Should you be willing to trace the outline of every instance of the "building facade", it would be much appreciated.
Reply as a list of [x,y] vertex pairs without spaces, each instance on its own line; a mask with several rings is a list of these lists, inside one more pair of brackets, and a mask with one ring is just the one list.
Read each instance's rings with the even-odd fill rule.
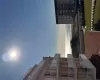
[[[74,32],[77,36],[77,33],[74,31],[76,30],[72,31],[71,30],[73,26],[73,29],[77,29],[76,31],[78,32],[78,27],[75,25],[76,23],[75,19],[76,21],[77,9],[78,0],[54,0],[55,6],[55,10],[56,22],[58,29],[58,34],[57,32],[58,36],[57,34],[58,39],[57,42],[58,40],[57,45],[57,53],[61,53],[61,57],[64,57],[65,56],[66,58],[68,53],[73,53],[73,52],[75,53],[73,54],[80,53],[78,50],[80,50],[78,48],[80,47],[78,47],[77,46],[77,50],[76,49],[76,48],[73,48],[72,50],[69,51],[69,46],[70,48],[71,49],[70,42],[71,39],[67,39],[71,36],[72,38],[72,35],[74,36],[76,36],[71,33],[71,35],[68,34],[71,32]],[[76,53],[75,51],[76,51],[77,51]],[[75,55],[74,57],[76,57]]]
[[95,77],[96,73],[95,75],[96,71],[95,68],[91,63],[84,55],[80,55],[80,58],[72,58],[74,57],[70,54],[68,54],[68,58],[61,58],[59,54],[55,54],[55,56],[53,57],[43,57],[43,59],[39,64],[35,66],[29,71],[28,72],[23,79],[24,80],[96,80],[96,75]]
[[86,34],[85,38],[86,36],[85,41],[85,53],[89,59],[92,55],[99,54],[100,54],[100,32],[98,31],[91,32],[90,30],[90,32],[86,32]]
[[76,16],[76,10],[77,12],[76,8],[77,0],[54,0],[55,2],[55,9],[56,19],[56,23],[59,24],[72,24],[74,20],[75,14]]

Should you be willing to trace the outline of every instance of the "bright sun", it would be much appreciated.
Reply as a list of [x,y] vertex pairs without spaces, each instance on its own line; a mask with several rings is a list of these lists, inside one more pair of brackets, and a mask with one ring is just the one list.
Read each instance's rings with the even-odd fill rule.
[[16,49],[11,49],[8,53],[9,59],[13,61],[14,60],[18,60],[19,55],[18,54],[18,50]]
[[10,59],[14,59],[13,60],[17,59],[17,55],[16,51],[13,51],[10,53],[9,54]]
[[20,49],[18,48],[9,48],[6,53],[5,52],[2,56],[3,61],[18,61],[20,56]]

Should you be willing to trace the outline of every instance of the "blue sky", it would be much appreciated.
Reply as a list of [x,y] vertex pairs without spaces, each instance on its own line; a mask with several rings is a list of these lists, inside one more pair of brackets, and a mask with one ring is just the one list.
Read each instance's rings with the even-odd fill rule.
[[[0,80],[19,80],[27,70],[29,68],[37,63],[39,63],[43,56],[52,56],[55,54],[56,50],[56,30],[55,17],[53,0],[0,0]],[[21,58],[18,61],[14,62],[15,61],[9,62],[5,62],[2,60],[2,56],[5,52],[6,53],[7,48],[13,47],[11,46],[14,46],[19,47],[21,51],[20,56],[21,54]]]

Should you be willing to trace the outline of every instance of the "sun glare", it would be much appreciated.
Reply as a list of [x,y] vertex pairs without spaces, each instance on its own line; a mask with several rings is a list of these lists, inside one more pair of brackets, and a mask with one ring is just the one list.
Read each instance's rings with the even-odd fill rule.
[[17,55],[17,51],[11,51],[13,52],[9,53],[9,56],[11,60],[16,60],[18,56]]
[[7,50],[7,52],[2,55],[3,62],[4,61],[18,61],[20,56],[19,57],[19,52],[20,52],[18,48],[11,48]]

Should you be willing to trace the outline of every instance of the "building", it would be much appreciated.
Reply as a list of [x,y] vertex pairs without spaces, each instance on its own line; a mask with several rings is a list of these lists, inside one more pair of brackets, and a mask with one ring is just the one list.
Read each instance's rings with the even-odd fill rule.
[[30,72],[28,71],[27,75],[24,75],[26,76],[22,79],[25,80],[96,80],[96,72],[95,68],[91,63],[84,55],[80,55],[80,58],[72,58],[74,57],[70,54],[68,54],[68,58],[63,57],[62,59],[59,54],[55,54],[55,56],[53,57],[43,57],[43,60],[37,65],[32,68]]
[[[57,35],[58,33],[57,38],[58,36],[57,45],[57,53],[61,53],[61,57],[67,57],[67,54],[70,54],[68,53],[72,54],[70,43],[71,37],[72,37],[72,33],[70,34],[72,27],[72,26],[75,27],[77,26],[71,25],[75,23],[75,20],[77,12],[77,4],[78,0],[54,0],[55,5],[55,9],[56,23],[58,28],[58,32]],[[70,28],[69,26],[70,24]]]
[[82,53],[83,55],[85,53],[85,49],[84,38],[84,31],[85,23],[84,10],[84,0],[77,0],[77,13],[74,20],[72,28],[72,38],[71,42],[72,52],[75,57],[76,57],[80,56],[78,55]]
[[[66,29],[68,29],[68,24],[71,24],[70,29],[72,29],[71,33],[72,39],[70,41],[71,46],[72,50],[73,51],[71,51],[74,57],[78,57],[79,55],[79,53],[83,53],[83,55],[85,51],[84,44],[84,38],[83,27],[85,26],[84,11],[84,0],[54,0],[55,2],[55,7],[56,23],[57,25],[61,25],[59,26],[58,27],[59,30],[58,31],[63,33],[64,34],[66,35],[64,37],[60,37],[59,39],[59,32],[58,34],[59,42],[57,43],[58,45],[56,46],[62,45],[61,48],[66,46],[67,45],[66,43],[66,39],[65,41],[68,32],[67,31]],[[61,50],[57,53],[63,53],[61,54],[66,55],[66,52],[64,47],[63,49],[58,49]],[[64,30],[63,25],[63,24],[67,25],[65,26],[65,30],[61,31],[63,28]],[[61,41],[63,40],[63,44],[61,43],[60,42]],[[64,51],[61,51],[62,50]]]
[[71,26],[72,30],[72,37],[71,44],[72,52],[74,56],[75,57],[79,57],[80,50],[80,46],[79,33],[79,29],[80,25],[79,27],[79,22],[78,13],[75,17],[75,19],[73,25]]
[[72,24],[74,20],[74,18],[76,14],[77,10],[77,5],[76,7],[77,1],[78,0],[54,0],[55,2],[55,9],[56,19],[56,23],[59,24]]
[[93,54],[97,54],[100,53],[100,32],[98,31],[92,31],[94,32],[89,31],[91,32],[86,32],[85,38],[86,36],[85,41],[85,53],[89,59]]

